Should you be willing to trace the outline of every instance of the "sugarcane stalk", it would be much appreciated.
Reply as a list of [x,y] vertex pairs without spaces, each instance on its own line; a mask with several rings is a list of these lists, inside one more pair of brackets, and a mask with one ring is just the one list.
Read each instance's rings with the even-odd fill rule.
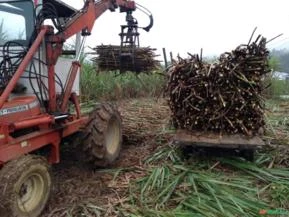
[[168,100],[172,115],[173,122],[176,128],[203,131],[224,132],[230,134],[238,133],[250,136],[258,134],[260,128],[264,127],[264,102],[262,94],[264,88],[262,82],[262,77],[269,73],[268,60],[269,52],[266,47],[266,39],[258,35],[256,40],[250,39],[250,44],[241,45],[231,52],[226,52],[220,56],[217,63],[211,64],[207,63],[197,55],[189,53],[189,58],[185,59],[178,56],[178,61],[175,62],[169,73],[170,77],[167,86]]

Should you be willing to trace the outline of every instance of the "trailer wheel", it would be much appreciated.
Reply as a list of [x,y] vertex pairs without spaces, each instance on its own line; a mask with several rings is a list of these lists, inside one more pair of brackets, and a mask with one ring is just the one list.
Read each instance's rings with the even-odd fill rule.
[[19,217],[38,217],[41,213],[45,207],[50,195],[51,187],[51,178],[48,164],[45,158],[37,156],[30,155],[26,155],[18,159],[8,162],[0,171],[0,196],[1,200],[0,209],[0,216]]
[[97,106],[94,111],[90,113],[88,123],[84,131],[82,143],[86,161],[95,165],[99,167],[104,167],[110,165],[115,162],[119,155],[121,149],[122,139],[122,129],[121,118],[119,112],[111,104],[105,103]]

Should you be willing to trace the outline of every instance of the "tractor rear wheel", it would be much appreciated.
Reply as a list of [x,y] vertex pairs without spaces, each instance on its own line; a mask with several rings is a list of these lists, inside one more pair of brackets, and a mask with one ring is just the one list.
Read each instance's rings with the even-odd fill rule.
[[115,107],[107,103],[99,104],[89,116],[89,120],[83,134],[82,147],[84,151],[85,157],[86,160],[94,165],[99,167],[103,167],[108,166],[115,162],[119,155],[121,149],[122,139],[122,129],[121,118],[119,113]]
[[0,209],[0,216],[19,217],[35,217],[39,216],[45,207],[50,195],[51,189],[51,178],[48,163],[45,158],[31,155],[27,155],[15,160],[13,160],[4,165],[0,172],[0,196],[1,200]]

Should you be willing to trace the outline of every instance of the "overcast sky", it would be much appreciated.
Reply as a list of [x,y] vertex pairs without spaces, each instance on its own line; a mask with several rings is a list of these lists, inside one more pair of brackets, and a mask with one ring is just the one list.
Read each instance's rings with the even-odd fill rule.
[[[169,53],[171,50],[175,55],[179,52],[182,56],[186,56],[186,52],[195,53],[199,53],[202,47],[205,55],[217,55],[223,52],[232,50],[241,43],[247,43],[254,28],[258,27],[256,34],[261,34],[269,39],[281,33],[285,34],[273,42],[268,46],[271,48],[277,47],[289,41],[289,0],[177,0],[173,1],[165,0],[137,0],[136,2],[150,9],[154,16],[155,24],[150,33],[141,31],[140,40],[141,46],[150,46],[158,49],[158,53],[162,54],[161,48],[165,47]],[[87,41],[87,46],[95,46],[99,44],[120,44],[119,40],[120,24],[125,23],[125,15],[120,13],[107,11],[96,21],[92,34]],[[149,21],[146,17],[139,13],[135,13],[135,16],[138,20],[141,27],[147,25]],[[63,1],[79,9],[83,4],[83,0]]]

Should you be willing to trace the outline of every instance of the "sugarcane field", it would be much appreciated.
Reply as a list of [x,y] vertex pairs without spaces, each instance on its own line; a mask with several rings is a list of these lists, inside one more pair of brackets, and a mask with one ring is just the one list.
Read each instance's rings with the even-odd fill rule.
[[[266,216],[271,212],[278,216],[287,216],[289,185],[288,131],[287,114],[289,107],[287,99],[272,97],[272,73],[270,59],[270,52],[266,47],[267,39],[260,35],[253,35],[250,41],[222,54],[211,64],[200,53],[190,54],[185,58],[177,56],[167,70],[158,68],[165,74],[145,73],[138,74],[139,78],[132,72],[126,72],[119,77],[110,71],[96,72],[94,60],[86,73],[90,73],[90,83],[98,77],[104,82],[113,82],[110,87],[106,84],[101,88],[111,88],[108,95],[103,95],[101,100],[109,98],[116,104],[122,117],[123,135],[122,149],[116,162],[107,168],[95,168],[79,161],[78,152],[71,151],[69,145],[64,144],[62,152],[62,163],[53,167],[53,173],[57,183],[51,200],[42,216],[195,216]],[[85,96],[89,102],[81,105],[84,112],[89,112],[94,104],[93,97]],[[129,80],[138,84],[126,84],[122,79]],[[191,135],[191,141],[179,132]],[[234,141],[226,144],[226,137]],[[220,146],[223,137],[225,142]],[[152,84],[152,79],[158,82]],[[255,141],[256,136],[261,139]],[[86,94],[91,92],[83,90]]]
[[252,217],[289,216],[289,32],[287,2],[283,0],[237,0],[169,1],[137,0],[2,0],[0,4],[0,217]]

